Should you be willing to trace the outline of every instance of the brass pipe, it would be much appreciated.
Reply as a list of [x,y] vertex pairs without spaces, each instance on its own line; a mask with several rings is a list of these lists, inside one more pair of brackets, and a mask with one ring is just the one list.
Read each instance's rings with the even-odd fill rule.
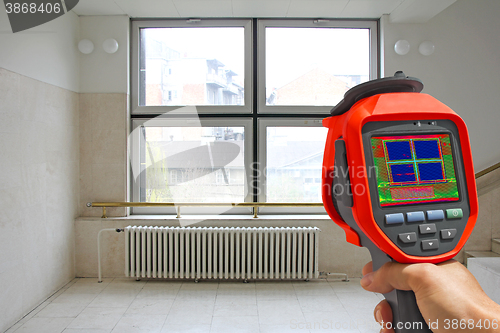
[[176,207],[176,218],[181,218],[180,211],[182,206],[187,207],[249,207],[253,208],[253,218],[258,218],[259,207],[323,207],[323,203],[252,203],[248,202],[238,203],[192,203],[188,202],[184,203],[162,203],[140,202],[91,202],[87,203],[87,207],[102,207],[103,211],[101,218],[107,218],[106,213],[106,207]]
[[191,207],[228,207],[226,206],[235,207],[323,207],[323,203],[254,203],[250,202],[234,203],[198,203],[200,202],[193,203],[189,202],[171,203],[140,202],[94,202],[87,204],[87,207],[176,207],[180,206]]
[[494,165],[487,168],[475,174],[475,177],[476,179],[489,173],[499,168],[500,168],[500,162],[495,164]]

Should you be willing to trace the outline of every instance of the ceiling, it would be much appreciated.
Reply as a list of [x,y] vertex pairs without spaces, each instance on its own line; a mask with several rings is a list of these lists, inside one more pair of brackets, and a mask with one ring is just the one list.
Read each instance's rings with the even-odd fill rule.
[[219,17],[228,18],[236,17],[257,18],[264,17],[277,18],[379,18],[384,14],[390,14],[390,22],[401,23],[425,23],[457,0],[80,0],[73,10],[78,16],[95,15],[127,15],[134,18],[213,18]]

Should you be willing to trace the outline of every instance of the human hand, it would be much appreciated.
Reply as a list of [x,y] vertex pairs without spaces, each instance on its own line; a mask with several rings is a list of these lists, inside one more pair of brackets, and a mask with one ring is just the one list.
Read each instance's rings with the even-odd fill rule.
[[[418,306],[423,317],[426,322],[437,323],[436,327],[432,327],[433,333],[456,332],[500,332],[500,306],[494,302],[486,295],[473,275],[461,264],[453,259],[436,265],[427,263],[417,264],[403,264],[391,262],[385,264],[374,273],[371,261],[363,267],[363,278],[360,285],[366,290],[381,293],[388,293],[394,289],[405,290],[413,290]],[[374,314],[376,320],[380,323],[392,322],[393,318],[391,307],[385,299],[375,307]],[[386,333],[395,331],[384,326],[381,331]],[[489,319],[488,329],[485,324]]]

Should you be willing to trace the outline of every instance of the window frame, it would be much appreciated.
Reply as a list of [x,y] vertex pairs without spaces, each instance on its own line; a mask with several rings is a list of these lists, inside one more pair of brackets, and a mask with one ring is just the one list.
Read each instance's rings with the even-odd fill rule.
[[[258,200],[260,202],[267,202],[267,179],[266,175],[267,161],[267,127],[322,127],[322,121],[324,118],[317,117],[311,118],[300,118],[278,117],[264,117],[259,119],[258,120],[258,132],[257,147],[259,166],[258,172],[260,176]],[[258,211],[263,214],[285,214],[289,213],[312,214],[326,214],[326,211],[324,207],[298,207],[294,208],[286,207],[262,207]]]
[[130,87],[131,113],[133,115],[150,114],[179,113],[183,105],[177,106],[143,106],[139,105],[139,91],[140,87],[139,78],[140,50],[140,29],[145,28],[194,28],[227,27],[240,27],[244,28],[244,105],[209,105],[195,106],[200,114],[220,113],[251,114],[253,109],[253,49],[252,19],[203,19],[199,20],[173,19],[168,20],[132,20],[131,29],[131,55],[130,59],[131,63],[131,83]]
[[[323,20],[301,19],[254,19],[212,19],[190,20],[183,19],[151,20],[132,19],[130,56],[131,64],[130,86],[131,132],[129,145],[130,165],[133,170],[135,164],[140,163],[140,158],[134,158],[138,152],[138,140],[133,138],[134,129],[148,121],[174,127],[181,126],[182,122],[191,121],[186,126],[193,126],[195,119],[206,126],[245,126],[244,161],[246,177],[245,192],[245,202],[266,202],[266,181],[264,172],[266,167],[267,127],[272,126],[322,126],[322,119],[330,115],[331,106],[304,106],[294,105],[266,106],[265,71],[265,27],[307,27],[358,28],[369,29],[370,79],[376,79],[380,74],[379,20],[347,20],[329,19]],[[182,27],[240,27],[244,28],[244,43],[245,51],[244,106],[227,105],[177,106],[138,106],[139,88],[139,28]],[[326,214],[324,207],[261,207],[258,214]],[[133,207],[130,214],[176,214],[176,207]],[[180,214],[221,214],[219,207],[183,207]],[[133,172],[130,172],[130,196],[133,202],[140,202],[139,187],[134,183]],[[252,208],[224,208],[224,214],[252,214]]]
[[[253,176],[251,169],[252,165],[253,140],[252,119],[236,117],[224,118],[219,117],[207,119],[187,118],[158,117],[151,119],[132,119],[131,135],[129,136],[130,158],[130,163],[133,170],[140,171],[140,150],[142,137],[141,136],[141,131],[137,129],[143,126],[150,127],[197,127],[199,123],[203,127],[244,127],[245,134],[243,146],[244,148],[244,158],[245,178],[244,189],[245,197],[244,202],[252,202],[253,195],[253,191],[251,187]],[[221,210],[229,214],[251,214],[251,208],[243,207],[233,208],[228,212],[228,208],[210,207],[182,207],[182,214],[221,214]],[[135,215],[160,214],[176,214],[176,207],[132,207],[131,213]],[[131,172],[131,198],[133,202],[140,202],[140,178],[134,181],[134,172]]]
[[259,19],[257,26],[257,48],[258,52],[257,57],[257,94],[257,106],[259,114],[304,114],[311,113],[328,115],[333,106],[302,106],[298,105],[266,106],[266,52],[265,48],[266,42],[265,30],[267,27],[300,28],[344,28],[365,29],[369,29],[369,51],[370,57],[369,64],[370,68],[369,79],[372,80],[378,78],[379,68],[379,56],[378,33],[379,35],[378,21],[372,20],[347,20],[325,19],[320,20],[306,19]]

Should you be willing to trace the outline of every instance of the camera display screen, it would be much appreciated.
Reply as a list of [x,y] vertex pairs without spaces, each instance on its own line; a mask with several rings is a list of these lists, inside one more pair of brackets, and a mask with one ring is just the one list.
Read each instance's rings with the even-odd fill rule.
[[384,207],[415,204],[458,201],[459,199],[451,142],[449,134],[427,134],[423,135],[385,136],[372,137],[371,140],[380,206]]

